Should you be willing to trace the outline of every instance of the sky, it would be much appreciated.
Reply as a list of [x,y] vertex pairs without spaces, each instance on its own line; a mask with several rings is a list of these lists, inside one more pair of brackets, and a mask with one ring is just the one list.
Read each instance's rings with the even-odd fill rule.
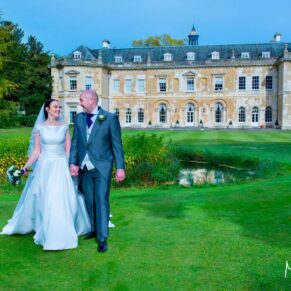
[[274,1],[268,0],[198,0],[73,0],[0,0],[0,10],[2,14],[2,19],[11,21],[19,25],[25,33],[24,42],[30,34],[34,36],[44,45],[44,50],[59,55],[67,55],[81,45],[94,49],[101,48],[103,39],[109,39],[111,47],[124,48],[131,47],[132,40],[141,39],[168,32],[172,37],[179,39],[186,38],[194,24],[199,34],[199,45],[253,43],[268,43],[273,37],[276,32],[280,32],[282,36],[282,42],[291,42],[291,0]]

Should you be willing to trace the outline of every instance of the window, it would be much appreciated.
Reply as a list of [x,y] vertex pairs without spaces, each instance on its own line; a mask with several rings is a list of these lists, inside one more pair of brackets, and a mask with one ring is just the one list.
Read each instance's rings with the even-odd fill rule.
[[222,91],[223,89],[223,77],[215,77],[214,82],[214,90],[217,91]]
[[90,76],[86,76],[85,83],[85,89],[88,90],[92,88],[92,79],[94,79]]
[[143,93],[145,90],[145,83],[144,79],[138,79],[137,82],[137,92],[139,93]]
[[70,92],[71,91],[76,91],[77,89],[77,78],[76,76],[73,76],[69,77]]
[[172,61],[172,54],[168,53],[165,53],[164,56],[164,61]]
[[252,122],[257,123],[258,121],[258,114],[259,112],[258,107],[253,107],[252,112]]
[[126,124],[131,124],[132,120],[132,116],[131,109],[127,108],[126,111]]
[[139,108],[138,111],[138,123],[143,123],[144,121],[144,110],[141,108]]
[[167,121],[167,106],[164,104],[160,104],[159,109],[159,122],[162,123],[166,123]]
[[241,58],[244,59],[249,59],[250,57],[250,56],[249,52],[242,52],[241,54]]
[[246,120],[246,112],[244,107],[240,107],[239,109],[239,113],[238,116],[239,122],[245,122]]
[[134,56],[134,62],[141,62],[142,60],[141,56]]
[[75,51],[73,55],[74,55],[74,59],[81,59],[81,55],[82,56],[80,51]]
[[265,122],[272,122],[272,108],[269,106],[267,106],[265,112]]
[[219,52],[215,51],[211,53],[211,59],[214,60],[219,60],[220,59],[220,55]]
[[194,52],[189,52],[185,55],[187,56],[187,60],[195,60],[196,59],[195,54]]
[[122,56],[115,56],[115,63],[122,63]]
[[215,122],[217,123],[221,123],[222,121],[222,115],[223,105],[220,103],[216,103],[215,106]]
[[166,79],[159,79],[159,92],[166,92]]
[[130,79],[126,79],[125,82],[125,92],[128,93],[132,92],[132,80]]
[[115,109],[115,114],[118,118],[119,120],[119,117],[120,113],[118,108]]
[[239,78],[239,90],[245,90],[246,88],[246,77],[242,76],[240,77]]
[[271,91],[273,88],[273,80],[272,76],[266,76],[266,90]]
[[186,107],[186,115],[187,123],[194,123],[194,115],[195,107],[192,103],[188,103]]
[[119,91],[120,85],[120,81],[118,79],[114,79],[113,82],[113,91],[114,93],[118,93]]
[[252,90],[259,90],[259,76],[253,76],[252,79]]
[[194,78],[190,77],[187,77],[187,92],[194,92]]
[[270,58],[270,51],[265,51],[263,52],[262,53],[262,58]]
[[77,111],[70,111],[70,115],[69,119],[70,117],[70,122],[71,124],[74,123],[76,114],[77,114]]

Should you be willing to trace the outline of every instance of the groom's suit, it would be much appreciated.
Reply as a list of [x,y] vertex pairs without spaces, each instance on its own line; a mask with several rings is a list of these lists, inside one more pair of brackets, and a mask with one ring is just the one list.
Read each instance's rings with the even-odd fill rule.
[[[113,162],[115,161],[116,169],[124,169],[124,157],[121,138],[121,131],[119,121],[116,115],[99,108],[97,116],[89,131],[87,127],[87,115],[84,113],[80,113],[75,116],[74,129],[71,147],[69,162],[81,168],[79,176],[79,187],[85,198],[85,201],[92,227],[92,232],[96,232],[98,241],[102,242],[106,240],[108,235],[109,207],[109,194],[111,181]],[[84,161],[88,161],[89,157],[89,168],[86,162],[84,167]],[[103,116],[105,119],[101,120]]]

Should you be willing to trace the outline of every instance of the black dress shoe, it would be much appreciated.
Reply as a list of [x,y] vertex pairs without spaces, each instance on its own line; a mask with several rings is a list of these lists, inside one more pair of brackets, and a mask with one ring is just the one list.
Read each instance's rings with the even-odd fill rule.
[[108,249],[107,242],[105,241],[101,242],[98,242],[98,249],[97,247],[98,252],[102,253],[107,251]]
[[96,233],[95,232],[91,232],[89,233],[85,236],[86,241],[87,240],[92,239],[92,238],[96,238]]

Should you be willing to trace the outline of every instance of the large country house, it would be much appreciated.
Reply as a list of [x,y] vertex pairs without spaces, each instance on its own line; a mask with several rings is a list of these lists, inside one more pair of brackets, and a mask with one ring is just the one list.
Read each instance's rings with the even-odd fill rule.
[[122,127],[143,128],[151,127],[160,128],[180,127],[237,128],[262,128],[275,127],[285,129],[291,129],[291,51],[291,43],[282,43],[280,33],[276,33],[273,40],[268,43],[252,44],[217,45],[207,45],[199,46],[198,41],[199,36],[194,27],[188,36],[188,46],[175,46],[124,48],[110,48],[109,40],[104,40],[102,48],[96,49],[91,49],[85,46],[80,46],[67,57],[57,61],[52,55],[51,70],[53,78],[53,92],[52,97],[60,99],[63,107],[66,122],[73,123],[76,113],[82,110],[78,104],[78,99],[82,90],[92,88],[96,90],[100,97],[100,105],[105,109],[118,115]]

